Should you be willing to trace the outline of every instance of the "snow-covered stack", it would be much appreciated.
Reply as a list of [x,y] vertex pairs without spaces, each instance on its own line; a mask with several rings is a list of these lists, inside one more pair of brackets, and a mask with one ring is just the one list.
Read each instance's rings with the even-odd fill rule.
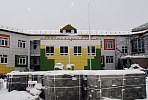
[[47,74],[44,76],[44,80],[46,84],[45,85],[45,100],[82,100],[81,89],[81,75],[77,74],[74,75],[70,73],[65,72],[63,74],[62,71],[57,71],[49,74]]
[[[103,72],[105,73],[99,73],[99,72],[93,75],[87,75],[87,85],[86,89],[87,91],[86,98],[90,100],[100,100],[102,98],[106,97],[116,99],[128,100],[141,99],[146,98],[146,91],[145,74],[143,73],[137,73],[133,71],[133,72],[129,70],[127,72],[125,71],[114,71],[114,73],[110,73],[106,71]],[[141,71],[136,71],[139,72]]]
[[136,99],[142,99],[146,98],[146,81],[145,74],[129,74],[125,75],[125,80],[124,84],[125,88],[125,98],[129,100]]
[[7,84],[8,91],[16,90],[21,91],[25,90],[23,91],[25,91],[28,85],[28,75],[8,75]]

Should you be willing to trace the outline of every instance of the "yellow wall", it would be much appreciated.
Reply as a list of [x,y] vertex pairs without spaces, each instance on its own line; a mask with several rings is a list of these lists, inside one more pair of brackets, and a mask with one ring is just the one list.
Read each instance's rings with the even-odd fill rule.
[[7,67],[6,64],[0,64],[0,74],[5,74],[15,70],[15,68],[13,67]]
[[[70,64],[75,64],[74,70],[84,70],[84,66],[88,66],[87,63],[88,65],[88,60],[90,56],[88,56],[87,52],[88,54],[87,48],[82,48],[82,55],[80,56],[74,56],[74,49],[72,48],[70,48]],[[59,48],[55,48],[54,51],[54,56],[48,56],[47,59],[54,59],[55,60],[55,64],[61,62],[63,65],[64,63],[64,69],[66,69],[66,66],[69,62],[69,56],[68,55],[66,56],[60,56],[60,49]],[[99,45],[98,44],[96,47],[97,49],[101,47]],[[44,50],[46,46],[41,46],[42,50],[44,47]],[[94,56],[92,56],[91,59],[94,59]]]

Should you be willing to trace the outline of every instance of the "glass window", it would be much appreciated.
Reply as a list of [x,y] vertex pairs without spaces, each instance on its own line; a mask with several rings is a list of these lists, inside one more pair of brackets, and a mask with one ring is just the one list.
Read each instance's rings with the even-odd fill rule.
[[106,63],[113,63],[113,56],[106,56]]
[[78,56],[82,55],[82,53],[81,46],[74,46],[74,55]]
[[21,48],[25,48],[25,41],[23,40],[18,40],[18,47]]
[[8,46],[8,38],[4,37],[0,37],[0,46]]
[[28,57],[24,56],[18,56],[18,64],[21,65],[26,65],[26,61],[27,59],[26,58]]
[[113,39],[104,39],[104,50],[115,50],[115,40]]
[[35,39],[33,42],[33,49],[37,49],[37,41]]
[[[95,56],[96,55],[96,51],[95,46],[88,46],[88,55]],[[91,49],[91,53],[90,51]]]
[[68,55],[68,46],[61,46],[60,49],[60,55],[64,55],[62,56]]
[[54,46],[46,46],[46,56],[53,56],[54,54]]
[[8,55],[0,55],[0,63],[7,63],[7,58],[8,60],[7,56]]
[[127,46],[122,46],[122,53],[128,53]]

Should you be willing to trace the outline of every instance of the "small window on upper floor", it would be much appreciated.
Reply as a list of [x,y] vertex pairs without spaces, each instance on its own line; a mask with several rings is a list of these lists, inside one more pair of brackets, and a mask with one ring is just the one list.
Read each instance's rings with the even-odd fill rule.
[[25,41],[23,40],[18,40],[18,48],[25,48]]
[[[88,55],[91,56],[96,56],[96,50],[95,46],[88,46]],[[90,53],[90,51],[91,51],[91,52]]]
[[74,46],[74,55],[77,56],[81,56],[82,54],[82,50],[81,46]]
[[10,36],[9,35],[1,34],[0,35],[0,47],[4,47],[9,48]]
[[66,30],[66,33],[71,33],[71,30]]
[[63,56],[69,55],[68,54],[68,46],[60,46],[60,55]]
[[35,39],[33,42],[33,49],[37,49],[37,41]]
[[122,53],[128,53],[128,51],[127,48],[128,50],[127,46],[122,46]]
[[115,50],[115,40],[113,39],[104,39],[104,50]]
[[54,46],[46,46],[46,56],[54,56]]

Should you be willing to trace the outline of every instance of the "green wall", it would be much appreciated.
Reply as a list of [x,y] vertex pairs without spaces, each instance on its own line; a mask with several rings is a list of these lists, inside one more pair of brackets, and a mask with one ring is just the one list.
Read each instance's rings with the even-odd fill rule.
[[[96,56],[94,56],[94,59],[91,59],[91,70],[98,70],[102,69],[101,66],[101,49],[96,49]],[[88,66],[84,66],[85,71],[86,70],[90,70],[90,59],[86,60],[88,61]]]
[[40,69],[41,71],[54,70],[54,59],[47,59],[46,55],[45,57],[46,53],[45,55],[45,49],[40,49]]

